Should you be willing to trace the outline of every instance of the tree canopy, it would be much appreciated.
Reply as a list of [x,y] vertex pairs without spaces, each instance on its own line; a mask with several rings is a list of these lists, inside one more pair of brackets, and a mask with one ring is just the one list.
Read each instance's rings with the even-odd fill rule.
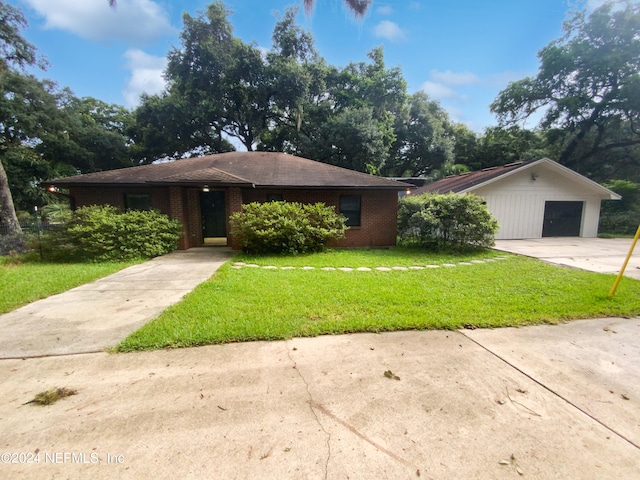
[[135,144],[133,150],[139,161],[145,163],[162,156],[176,158],[231,150],[231,142],[239,143],[247,150],[281,151],[369,173],[388,175],[422,175],[453,161],[454,140],[448,133],[452,128],[447,112],[421,92],[409,96],[401,68],[386,66],[382,46],[369,51],[367,62],[352,62],[343,67],[331,66],[316,52],[312,35],[296,24],[297,8],[290,8],[280,14],[274,27],[270,51],[264,52],[234,36],[228,9],[222,2],[213,2],[197,18],[185,13],[180,46],[170,50],[166,73],[168,88],[160,95],[144,96],[135,113],[136,121],[130,132]]
[[637,150],[640,140],[640,4],[629,0],[607,1],[589,15],[583,10],[574,12],[565,23],[563,36],[547,45],[539,52],[540,66],[538,74],[509,84],[498,96],[491,106],[502,126],[513,126],[539,112],[543,115],[539,127],[546,132],[549,143],[555,147],[560,163],[596,179],[604,179],[640,165]]
[[31,209],[51,201],[50,196],[37,186],[40,181],[59,176],[118,168],[132,165],[129,150],[129,139],[125,132],[130,124],[131,113],[123,107],[108,104],[93,98],[77,98],[66,88],[60,89],[51,80],[41,80],[23,70],[26,66],[45,65],[37,56],[36,48],[24,39],[20,30],[27,26],[24,17],[19,9],[0,2],[0,229],[11,234],[20,234],[20,229],[15,209]]
[[[133,111],[92,98],[78,98],[68,89],[26,73],[25,68],[45,64],[21,33],[27,24],[20,10],[0,0],[0,226],[5,231],[19,231],[15,211],[51,201],[37,185],[40,181],[57,176],[126,167],[165,158],[172,159],[241,149],[285,152],[344,167],[385,176],[421,176],[433,179],[471,169],[478,169],[549,156],[599,182],[620,179],[640,183],[640,6],[631,0],[611,0],[593,11],[580,10],[569,14],[562,36],[539,51],[540,66],[537,75],[510,83],[490,105],[500,124],[479,134],[451,120],[443,107],[421,90],[410,94],[400,66],[388,66],[382,46],[369,51],[365,60],[341,66],[330,65],[316,50],[313,36],[297,24],[298,8],[292,7],[277,15],[269,50],[235,37],[228,6],[216,0],[197,15],[184,13],[179,45],[169,50],[165,91],[156,95],[142,95],[140,103]],[[364,15],[373,2],[369,0],[344,0],[354,13]],[[524,129],[522,121],[533,118],[541,119],[536,129]],[[303,0],[305,8],[312,9],[315,2]]]

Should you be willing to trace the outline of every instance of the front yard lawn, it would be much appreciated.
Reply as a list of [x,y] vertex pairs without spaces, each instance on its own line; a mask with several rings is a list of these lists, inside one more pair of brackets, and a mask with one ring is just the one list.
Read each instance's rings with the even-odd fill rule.
[[[116,349],[122,351],[191,346],[240,341],[285,339],[300,336],[419,329],[455,329],[465,327],[499,327],[561,322],[565,320],[606,316],[631,316],[640,314],[640,281],[624,278],[615,298],[606,297],[616,276],[568,269],[550,265],[537,260],[490,251],[479,252],[465,255],[434,255],[403,249],[384,250],[342,250],[297,257],[253,257],[241,255],[221,267],[213,277],[199,286],[180,303],[168,309],[159,317],[125,339]],[[321,270],[324,267],[370,267],[370,271]],[[375,270],[379,267],[406,267],[406,270]],[[235,262],[260,266],[239,266]]]
[[17,261],[8,257],[0,257],[0,314],[8,312],[31,302],[59,293],[118,271],[137,262],[83,263],[50,263],[33,261],[23,262]]

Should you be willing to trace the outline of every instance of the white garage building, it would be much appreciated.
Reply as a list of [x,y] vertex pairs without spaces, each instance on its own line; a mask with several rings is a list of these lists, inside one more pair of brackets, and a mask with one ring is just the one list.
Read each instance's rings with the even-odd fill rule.
[[445,178],[412,191],[411,195],[429,192],[434,193],[472,193],[484,198],[489,210],[497,220],[500,227],[495,239],[517,239],[566,236],[597,237],[601,200],[620,200],[620,196],[612,191],[565,167],[549,159],[545,158],[536,161],[514,163],[499,167],[495,167]]

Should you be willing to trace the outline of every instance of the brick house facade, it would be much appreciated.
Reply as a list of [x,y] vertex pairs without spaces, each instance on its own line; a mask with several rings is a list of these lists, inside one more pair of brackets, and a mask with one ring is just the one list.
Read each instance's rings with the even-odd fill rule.
[[75,206],[110,204],[122,210],[130,208],[152,208],[180,221],[183,227],[179,248],[184,249],[206,245],[214,241],[239,250],[240,246],[230,233],[229,217],[246,203],[279,200],[304,203],[324,203],[347,215],[352,223],[344,238],[333,244],[340,247],[389,246],[396,244],[398,191],[408,189],[410,185],[285,154],[261,152],[231,152],[211,156],[82,175],[55,180],[47,183],[50,187],[67,188]]

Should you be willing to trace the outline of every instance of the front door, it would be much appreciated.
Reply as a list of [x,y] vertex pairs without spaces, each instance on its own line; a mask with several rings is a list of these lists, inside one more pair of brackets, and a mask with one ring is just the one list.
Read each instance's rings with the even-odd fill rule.
[[580,236],[580,230],[582,219],[583,202],[579,201],[545,201],[545,207],[542,237],[561,237]]
[[212,191],[210,192],[201,192],[201,197],[200,201],[201,205],[202,227],[203,239],[204,243],[215,244],[219,243],[226,244],[226,220],[225,191]]

